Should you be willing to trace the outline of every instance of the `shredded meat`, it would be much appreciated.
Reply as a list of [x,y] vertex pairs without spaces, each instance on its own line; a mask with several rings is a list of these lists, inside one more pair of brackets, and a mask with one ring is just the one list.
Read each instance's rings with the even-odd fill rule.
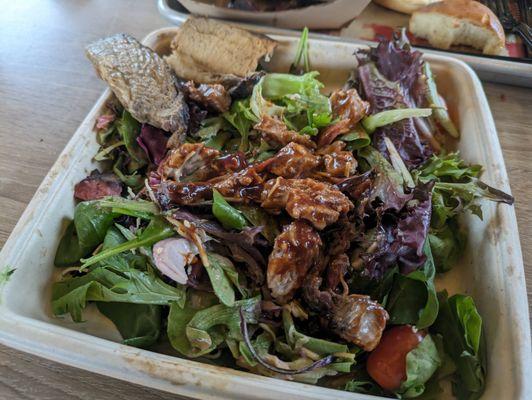
[[346,146],[345,142],[337,141],[320,149],[316,153],[322,156],[323,171],[326,177],[345,178],[351,176],[356,172],[357,162],[352,152],[344,150]]
[[269,159],[265,161],[258,166],[260,170],[264,169],[277,176],[280,176],[286,178],[302,178],[311,174],[314,169],[320,164],[320,158],[315,155],[307,148],[299,144],[292,142],[282,148],[279,152]]
[[158,170],[159,175],[164,179],[172,179],[176,181],[205,181],[224,174],[241,170],[247,167],[247,162],[244,154],[240,152],[224,155],[219,151],[215,149],[207,147],[202,143],[185,143],[171,151],[165,159],[161,163]]
[[293,142],[303,145],[310,148],[315,148],[316,144],[311,140],[309,135],[305,134],[300,134],[294,131],[289,130],[283,122],[276,118],[265,115],[259,123],[254,126],[254,128],[261,133],[266,141],[271,144],[283,146]]
[[98,170],[93,170],[90,175],[75,185],[74,192],[74,197],[79,200],[84,201],[100,199],[109,196],[117,196],[121,195],[123,186],[119,179],[114,174],[110,173],[101,174]]
[[206,183],[175,182],[170,180],[162,181],[159,184],[152,188],[159,203],[164,208],[168,208],[172,205],[191,205],[203,202],[212,198],[212,184]]
[[162,179],[172,179],[177,181],[181,180],[181,176],[187,176],[199,168],[209,164],[217,157],[221,154],[218,150],[207,147],[202,143],[183,143],[168,153],[167,157],[159,164],[158,172]]
[[182,87],[187,97],[197,103],[211,111],[222,113],[229,110],[231,103],[231,97],[222,84],[201,84],[196,86],[193,81],[187,81]]
[[318,147],[322,147],[332,143],[338,136],[351,132],[350,123],[348,119],[343,119],[329,126],[319,134],[318,141]]
[[361,99],[355,88],[345,90],[341,89],[333,92],[330,97],[331,104],[334,117],[342,120],[346,119],[349,120],[350,126],[352,129],[361,120],[366,116],[369,110],[369,103]]
[[263,179],[256,171],[254,167],[249,167],[239,172],[227,175],[217,179],[213,186],[216,189],[225,197],[234,201],[259,200],[260,198],[263,185]]
[[335,257],[331,262],[327,269],[326,284],[327,289],[334,291],[341,282],[344,290],[348,289],[344,280],[344,276],[347,272],[350,265],[349,257],[344,253]]
[[329,325],[330,329],[337,334],[343,339],[360,347],[366,351],[371,351],[377,346],[379,342],[388,319],[388,314],[383,307],[368,296],[354,294],[346,297],[334,295],[334,305],[331,311],[331,317]]
[[356,125],[369,111],[369,103],[361,99],[358,93],[355,89],[349,89],[345,90],[341,89],[333,92],[330,98],[334,118],[339,119],[338,122],[328,127],[319,135],[318,142],[319,147],[330,144],[340,135],[350,132]]
[[286,179],[278,176],[278,178],[267,181],[262,192],[262,207],[269,209],[280,209],[284,208],[293,219],[304,219],[310,222],[316,228],[320,230],[337,221],[340,215],[347,212],[353,208],[353,204],[349,201],[347,197],[331,185],[327,183],[308,178],[304,179]]
[[311,268],[317,257],[322,243],[319,235],[310,225],[303,221],[294,221],[283,229],[283,231],[275,240],[273,251],[270,255],[267,272],[267,283],[273,297],[281,303],[285,303],[292,299],[295,292],[301,285],[309,269]]

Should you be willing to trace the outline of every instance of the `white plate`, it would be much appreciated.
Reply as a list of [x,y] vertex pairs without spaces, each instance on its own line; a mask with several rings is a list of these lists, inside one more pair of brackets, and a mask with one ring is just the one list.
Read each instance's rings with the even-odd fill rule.
[[[59,271],[52,266],[55,250],[68,218],[72,218],[74,207],[73,186],[96,166],[91,160],[98,148],[93,130],[94,123],[110,93],[106,90],[80,126],[41,185],[0,253],[0,269],[9,264],[17,269],[0,293],[0,343],[59,362],[139,384],[196,398],[264,399],[268,398],[301,399],[375,399],[367,396],[274,379],[120,345],[120,337],[111,323],[92,309],[85,315],[87,322],[75,325],[67,318],[53,318],[50,308],[50,287]],[[485,399],[524,399],[532,397],[531,380],[525,378],[532,371],[529,318],[521,252],[514,208],[486,202],[483,206],[484,222],[475,217],[468,218],[469,242],[463,262],[444,277],[445,282],[438,282],[440,288],[444,286],[452,293],[459,291],[473,295],[485,321],[488,355],[488,375]],[[446,98],[463,134],[459,147],[465,160],[485,165],[484,181],[508,192],[509,184],[493,120],[479,80],[471,69],[462,62],[446,57],[427,55],[436,75],[440,90]],[[359,46],[351,43],[311,40],[310,49],[313,67],[323,72],[321,77],[329,88],[341,85],[355,64],[353,52]],[[292,37],[272,36],[280,42],[270,68],[286,72],[295,51],[297,39]],[[155,31],[145,38],[144,43],[159,50],[168,45],[169,37],[179,29],[174,27]]]

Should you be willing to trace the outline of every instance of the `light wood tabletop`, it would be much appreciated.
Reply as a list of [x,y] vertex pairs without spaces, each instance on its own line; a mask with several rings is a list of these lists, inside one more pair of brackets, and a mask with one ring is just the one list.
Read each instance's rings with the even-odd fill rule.
[[[128,32],[140,39],[151,31],[169,24],[157,12],[155,1],[109,0],[32,0],[20,1],[0,0],[0,247],[4,243],[42,180],[65,145],[103,90],[105,86],[96,76],[91,65],[85,58],[83,49],[88,42],[111,33]],[[0,399],[7,399],[170,399],[174,396],[65,366],[7,348],[0,345]],[[532,191],[529,186],[532,172],[532,90],[490,83],[483,83],[496,122],[514,196],[525,266],[529,303],[532,298]]]

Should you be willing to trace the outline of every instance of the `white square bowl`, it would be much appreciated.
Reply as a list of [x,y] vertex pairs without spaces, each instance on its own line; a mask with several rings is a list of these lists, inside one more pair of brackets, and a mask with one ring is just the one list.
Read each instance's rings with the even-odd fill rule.
[[[0,291],[0,343],[59,362],[150,387],[196,398],[265,399],[269,398],[302,399],[375,399],[375,397],[269,378],[248,373],[139,349],[120,344],[120,336],[111,322],[89,307],[85,315],[87,322],[76,324],[69,319],[52,317],[50,304],[51,284],[60,272],[52,265],[59,238],[74,210],[73,186],[97,166],[91,159],[98,149],[93,128],[96,119],[110,94],[108,89],[97,102],[76,132],[40,186],[0,253],[0,269],[9,266],[17,269]],[[437,281],[439,289],[446,287],[450,293],[459,292],[472,294],[484,320],[488,352],[488,368],[487,385],[483,399],[526,399],[532,397],[532,384],[526,378],[532,369],[528,308],[522,259],[514,209],[507,205],[484,203],[484,221],[474,217],[468,217],[469,242],[462,263]],[[472,70],[465,63],[447,57],[426,55],[426,59],[431,63],[441,92],[448,102],[452,114],[462,133],[459,148],[465,160],[483,165],[486,169],[483,179],[488,183],[509,193],[509,184],[495,127],[481,84]],[[310,56],[313,67],[321,72],[321,78],[329,89],[341,86],[356,63],[353,51],[361,46],[337,40],[310,40]],[[297,38],[272,35],[280,44],[268,68],[286,72],[295,52]],[[174,27],[154,31],[143,40],[146,45],[164,53],[170,39],[179,28]]]

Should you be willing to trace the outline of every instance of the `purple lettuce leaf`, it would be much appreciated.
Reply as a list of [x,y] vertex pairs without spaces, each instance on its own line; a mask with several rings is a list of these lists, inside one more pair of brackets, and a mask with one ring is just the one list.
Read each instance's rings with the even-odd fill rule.
[[[397,40],[380,42],[378,46],[358,53],[359,66],[357,71],[359,84],[365,98],[370,104],[370,110],[372,114],[391,109],[402,108],[417,108],[416,99],[424,98],[420,93],[425,89],[420,83],[422,75],[422,66],[421,53],[410,49],[409,45],[402,38]],[[423,138],[426,134],[427,124],[421,119],[411,118],[388,125],[377,130],[373,136],[373,145],[388,158],[384,137],[388,137],[393,143],[409,169],[415,168],[423,163],[433,154],[433,150]]]
[[423,251],[423,246],[427,237],[430,224],[431,213],[432,183],[415,187],[412,193],[412,199],[408,201],[401,211],[397,213],[392,210],[387,211],[378,218],[376,228],[366,231],[362,246],[366,249],[360,256],[364,263],[364,275],[377,280],[381,279],[387,270],[397,264],[401,273],[406,274],[418,269],[424,265],[426,257]]
[[163,130],[154,127],[148,124],[142,124],[140,135],[137,138],[137,142],[144,151],[153,164],[158,165],[162,160],[166,154],[166,149],[168,138]]

